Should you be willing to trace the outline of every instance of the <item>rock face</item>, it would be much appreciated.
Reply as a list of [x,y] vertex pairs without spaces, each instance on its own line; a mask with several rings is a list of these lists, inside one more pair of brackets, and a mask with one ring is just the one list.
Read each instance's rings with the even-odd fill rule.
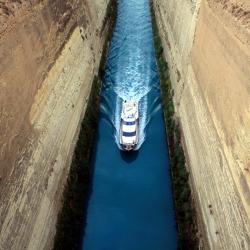
[[199,216],[204,225],[203,230],[206,246],[212,249],[249,249],[250,243],[250,95],[250,2],[246,0],[154,0],[154,7],[164,46],[164,52],[169,63],[171,78],[175,93],[174,98],[176,111],[181,124],[186,152],[189,163],[191,182]]
[[106,40],[108,23],[106,17],[106,13],[109,0],[30,0],[6,0],[0,2],[0,146],[0,249],[47,249],[52,246],[57,216],[61,205],[60,201],[62,194],[81,121],[84,114],[94,75],[98,69],[104,42]]

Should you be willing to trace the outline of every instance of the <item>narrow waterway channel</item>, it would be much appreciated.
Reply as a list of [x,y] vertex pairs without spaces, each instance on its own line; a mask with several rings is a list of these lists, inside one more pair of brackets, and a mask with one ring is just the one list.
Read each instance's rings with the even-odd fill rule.
[[[83,250],[169,250],[176,249],[177,245],[176,232],[170,174],[166,140],[165,128],[160,100],[159,78],[157,70],[153,40],[149,0],[119,0],[117,21],[110,47],[103,85],[101,101],[101,110],[98,133],[92,159],[92,180],[88,205],[86,223],[83,240]],[[131,153],[124,153],[119,149],[118,136],[121,107],[123,99],[139,101],[140,119],[140,142],[136,151]]]

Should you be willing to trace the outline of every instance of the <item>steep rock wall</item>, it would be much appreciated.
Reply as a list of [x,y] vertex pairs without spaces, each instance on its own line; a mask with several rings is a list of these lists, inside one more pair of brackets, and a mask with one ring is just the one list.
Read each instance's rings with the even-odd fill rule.
[[57,215],[61,205],[61,198],[80,124],[84,114],[93,78],[98,69],[104,42],[107,36],[108,20],[105,15],[110,0],[71,0],[65,1],[53,0],[11,1],[5,0],[0,2],[0,19],[1,23],[0,32],[0,249],[47,249],[52,246]]
[[248,0],[199,0],[195,1],[187,0],[182,1],[174,0],[154,0],[154,7],[164,46],[164,52],[169,63],[172,83],[175,93],[174,98],[176,114],[180,120],[186,152],[189,163],[191,181],[199,215],[203,224],[203,233],[205,237],[206,246],[212,249],[249,249],[250,243],[250,131],[250,22],[250,5]]

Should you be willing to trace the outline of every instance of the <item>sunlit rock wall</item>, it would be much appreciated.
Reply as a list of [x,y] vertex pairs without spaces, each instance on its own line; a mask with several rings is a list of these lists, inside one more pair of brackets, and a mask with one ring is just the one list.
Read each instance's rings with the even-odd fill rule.
[[94,74],[98,71],[99,64],[104,42],[106,40],[108,23],[105,17],[109,0],[55,0],[34,0],[30,1],[18,0],[5,0],[0,2],[0,147],[0,249],[47,249],[52,247],[57,215],[61,205],[61,197],[82,118],[83,118],[89,95]]
[[250,110],[250,2],[246,0],[199,0],[195,1],[189,0],[154,0],[154,7],[160,32],[163,42],[165,55],[169,63],[171,78],[175,93],[174,99],[176,110],[176,114],[180,121],[182,129],[184,142],[189,168],[192,187],[202,230],[205,247],[213,249],[249,249],[250,243]]

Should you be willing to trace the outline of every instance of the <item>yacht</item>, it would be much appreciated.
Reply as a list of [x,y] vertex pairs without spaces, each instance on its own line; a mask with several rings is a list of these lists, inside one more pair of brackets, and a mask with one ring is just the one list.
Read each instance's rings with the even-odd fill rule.
[[126,151],[130,151],[135,149],[137,144],[138,144],[139,126],[139,119],[138,102],[134,101],[125,101],[127,100],[123,101],[121,117],[120,128],[120,142],[122,149]]

